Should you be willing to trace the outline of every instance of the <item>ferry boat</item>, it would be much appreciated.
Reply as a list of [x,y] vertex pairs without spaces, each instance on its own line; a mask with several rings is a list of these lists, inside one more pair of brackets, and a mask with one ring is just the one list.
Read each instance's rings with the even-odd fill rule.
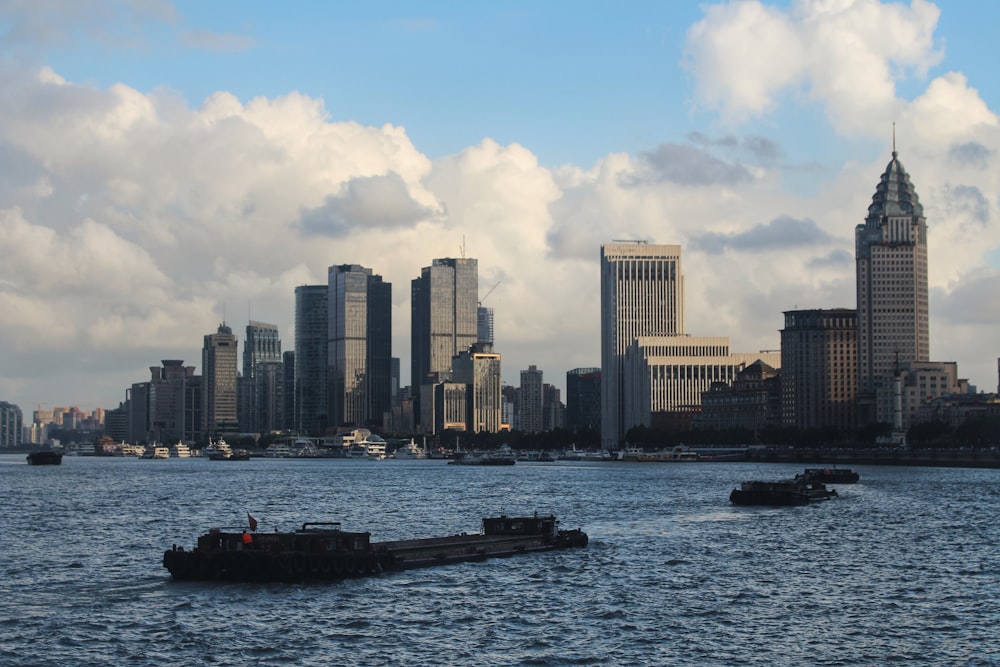
[[256,532],[256,521],[251,521],[254,530],[230,531],[214,528],[198,538],[197,546],[190,551],[176,545],[163,553],[163,565],[175,580],[193,580],[247,582],[337,580],[408,569],[586,546],[589,537],[579,529],[561,530],[554,515],[536,516],[509,517],[505,515],[483,519],[481,533],[377,542],[370,542],[370,532],[343,531],[337,522],[307,522],[293,532]]
[[148,459],[168,459],[170,456],[170,451],[169,447],[152,444],[147,446],[145,451],[141,458]]
[[220,438],[219,440],[212,442],[202,450],[203,455],[208,457],[211,460],[226,460],[230,458],[232,454],[232,449],[224,439]]
[[191,455],[191,449],[184,443],[178,443],[170,447],[170,456],[178,458],[189,458]]

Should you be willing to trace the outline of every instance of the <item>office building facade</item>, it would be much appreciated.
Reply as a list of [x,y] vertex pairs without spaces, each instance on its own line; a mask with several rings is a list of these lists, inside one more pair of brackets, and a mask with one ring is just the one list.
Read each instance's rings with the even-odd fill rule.
[[203,389],[202,430],[205,437],[216,438],[222,434],[235,432],[238,428],[237,401],[238,356],[237,339],[230,328],[223,323],[219,325],[216,333],[204,336],[204,342],[202,352]]
[[928,361],[929,355],[928,265],[926,220],[914,186],[893,148],[892,158],[881,177],[864,223],[856,227],[858,388],[857,395],[859,424],[893,422],[892,406],[878,403],[877,396],[885,393],[885,387],[893,382],[894,372],[903,364]]
[[325,434],[328,423],[327,384],[328,350],[328,285],[299,285],[295,290],[295,345],[294,368],[294,403],[295,407],[294,430],[303,435],[320,436]]
[[386,415],[391,412],[391,284],[383,281],[381,276],[360,265],[339,265],[328,268],[328,397],[330,425],[336,428],[348,426],[381,428]]
[[601,247],[601,418],[602,448],[617,449],[623,444],[626,429],[625,412],[632,409],[627,406],[623,377],[626,352],[636,339],[645,336],[673,336],[683,332],[683,277],[681,269],[681,249],[679,245],[660,245],[641,242],[615,242]]
[[566,428],[571,431],[586,429],[600,430],[601,400],[601,370],[597,368],[575,368],[566,373]]
[[479,340],[478,317],[478,260],[470,258],[444,258],[433,260],[430,266],[422,268],[420,277],[411,280],[411,380],[418,403],[416,417],[419,421],[418,427],[426,433],[433,420],[433,412],[426,409],[421,398],[425,394],[418,389],[422,384],[433,383],[433,373],[450,373],[453,358],[473,345]]
[[819,428],[834,428],[847,431],[856,428],[857,356],[857,311],[850,309],[809,309],[784,312],[784,327],[781,331],[782,404],[782,423],[786,426],[802,429]]

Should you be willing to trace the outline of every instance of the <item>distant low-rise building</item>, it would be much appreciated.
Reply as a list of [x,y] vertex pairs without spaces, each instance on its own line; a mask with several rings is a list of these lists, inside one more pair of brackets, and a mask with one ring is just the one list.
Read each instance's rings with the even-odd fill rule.
[[768,426],[777,426],[781,424],[781,376],[778,370],[759,360],[740,371],[732,384],[716,383],[706,392],[702,393],[701,410],[694,424],[696,428],[724,430],[735,428],[749,429],[756,434]]

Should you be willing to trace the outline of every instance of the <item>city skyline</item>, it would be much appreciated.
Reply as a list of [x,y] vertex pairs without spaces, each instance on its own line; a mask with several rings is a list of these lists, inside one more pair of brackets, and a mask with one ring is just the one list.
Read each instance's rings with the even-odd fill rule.
[[[472,6],[381,4],[309,5],[293,17],[261,4],[242,7],[239,15],[195,2],[162,3],[160,12],[112,2],[117,11],[52,12],[20,6],[0,7],[0,75],[10,94],[0,106],[0,242],[1,398],[29,412],[39,404],[114,408],[160,359],[196,359],[199,338],[222,322],[274,322],[291,350],[296,286],[322,284],[329,265],[358,262],[398,285],[407,285],[432,258],[477,257],[480,298],[489,291],[505,382],[516,386],[519,372],[536,363],[553,385],[564,387],[566,371],[600,364],[599,248],[620,238],[679,245],[684,252],[686,334],[730,336],[734,350],[776,349],[786,310],[856,308],[854,235],[893,149],[891,130],[927,217],[930,359],[958,362],[959,375],[986,392],[996,390],[1000,302],[1000,118],[1000,84],[990,70],[997,48],[986,32],[1000,8],[861,1],[835,4],[811,2],[589,7],[570,13],[555,6]],[[393,295],[393,355],[409,368],[410,296],[398,288]]]

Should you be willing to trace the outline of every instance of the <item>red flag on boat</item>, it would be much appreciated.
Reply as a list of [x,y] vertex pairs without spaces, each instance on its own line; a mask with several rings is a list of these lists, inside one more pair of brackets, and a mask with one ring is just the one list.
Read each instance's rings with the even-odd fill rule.
[[252,531],[256,531],[258,524],[257,520],[248,512],[247,514],[249,526]]

